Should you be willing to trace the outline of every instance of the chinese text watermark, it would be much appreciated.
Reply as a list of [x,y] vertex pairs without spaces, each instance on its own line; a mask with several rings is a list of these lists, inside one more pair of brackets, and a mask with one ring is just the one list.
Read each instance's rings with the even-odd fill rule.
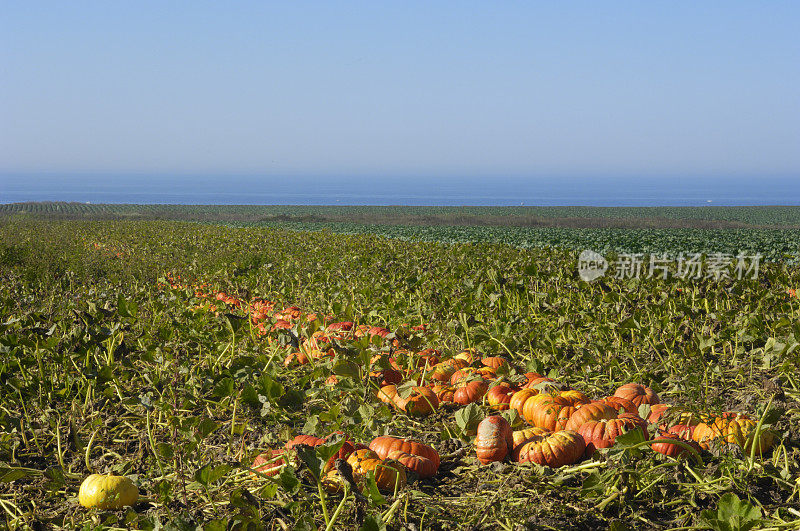
[[732,278],[742,279],[746,278],[757,279],[762,255],[758,253],[752,254],[739,253],[735,255],[727,253],[701,253],[697,252],[687,253],[682,252],[675,256],[665,254],[619,253],[616,260],[608,261],[600,254],[591,250],[585,250],[579,255],[578,272],[581,279],[590,282],[608,273],[611,277],[619,279],[647,277],[666,279],[671,276],[683,279],[713,279],[717,281]]

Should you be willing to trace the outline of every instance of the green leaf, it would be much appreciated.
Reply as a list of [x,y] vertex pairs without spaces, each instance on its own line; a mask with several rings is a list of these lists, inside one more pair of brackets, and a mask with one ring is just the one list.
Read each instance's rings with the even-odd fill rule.
[[294,447],[298,456],[306,465],[316,480],[320,479],[322,475],[322,470],[325,464],[325,460],[322,459],[314,447],[303,445]]
[[359,531],[386,531],[386,526],[382,519],[378,516],[370,514],[365,516],[362,526],[359,529]]
[[206,487],[222,478],[225,475],[231,470],[231,465],[223,464],[215,466],[213,464],[209,463],[195,472],[194,478],[197,482]]
[[363,493],[369,500],[373,506],[379,506],[386,503],[385,499],[379,490],[373,474],[371,473],[364,476]]
[[646,440],[643,432],[639,429],[632,429],[627,432],[616,437],[615,442],[615,446],[621,448],[625,448],[632,447]]
[[702,511],[700,521],[715,531],[747,531],[754,528],[762,523],[762,513],[760,508],[754,506],[747,501],[741,500],[733,493],[730,492],[723,495],[720,499],[718,503],[717,511],[707,510]]
[[40,472],[30,469],[0,465],[0,483],[9,483],[25,477],[28,477],[41,474]]
[[289,466],[285,466],[282,470],[278,477],[278,480],[282,488],[289,494],[294,494],[299,491],[300,483],[299,479],[296,477],[294,469]]
[[456,423],[465,435],[474,435],[477,431],[477,426],[483,418],[483,413],[477,405],[472,403],[456,412],[455,417]]
[[331,370],[335,374],[339,376],[351,378],[360,378],[360,368],[357,364],[349,360],[339,359],[333,366]]
[[122,294],[119,294],[117,301],[117,309],[120,316],[125,317],[136,317],[138,310],[138,305],[132,301],[128,301],[124,298]]
[[198,439],[202,439],[206,437],[211,433],[219,428],[219,424],[211,419],[205,418],[202,419],[197,428]]

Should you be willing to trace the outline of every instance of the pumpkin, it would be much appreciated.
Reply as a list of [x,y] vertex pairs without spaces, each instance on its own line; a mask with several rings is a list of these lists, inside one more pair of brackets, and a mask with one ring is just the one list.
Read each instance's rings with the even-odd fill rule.
[[523,411],[523,416],[530,424],[553,431],[565,430],[566,424],[576,409],[571,400],[558,395],[539,395],[526,401]]
[[336,323],[331,323],[326,327],[326,331],[330,332],[345,331],[350,331],[353,327],[353,322],[338,322]]
[[591,420],[612,419],[617,417],[617,412],[613,407],[602,401],[597,401],[586,404],[579,404],[575,406],[577,408],[574,413],[570,416],[564,427],[569,430],[578,431],[581,425]]
[[529,380],[520,387],[525,388],[535,389],[539,388],[551,390],[558,390],[559,385],[556,381],[550,378],[544,377],[536,377]]
[[465,405],[480,401],[481,399],[488,390],[488,383],[482,379],[469,382],[456,390],[453,398],[454,402],[460,405]]
[[614,396],[630,400],[637,407],[643,404],[648,404],[652,405],[660,403],[660,401],[656,393],[650,388],[637,383],[629,383],[621,386],[615,391]]
[[606,403],[615,409],[619,413],[626,413],[631,414],[638,415],[638,407],[632,402],[629,399],[615,396],[609,396],[602,399],[602,401]]
[[349,456],[347,461],[352,467],[354,477],[357,481],[370,472],[374,473],[376,482],[380,490],[386,492],[393,492],[396,486],[401,489],[406,484],[407,480],[404,467],[396,461],[387,461],[380,458],[377,453],[369,449],[358,449]]
[[455,386],[459,386],[464,385],[469,381],[474,378],[478,376],[476,373],[477,369],[472,367],[465,367],[460,369],[453,373],[450,379],[450,384]]
[[454,363],[453,360],[448,360],[434,366],[431,376],[432,379],[442,382],[449,383],[452,376],[455,373],[464,365],[462,359]]
[[352,468],[354,474],[363,474],[362,463],[369,460],[379,460],[381,459],[376,452],[368,448],[360,448],[351,453],[348,457],[346,461]]
[[383,386],[378,390],[377,395],[381,402],[389,404],[394,405],[398,397],[396,386],[392,384]]
[[282,449],[278,449],[276,450],[269,450],[256,456],[252,464],[251,468],[256,471],[267,476],[273,476],[278,474],[286,463],[286,461],[283,457],[286,451]]
[[508,422],[502,416],[494,415],[483,419],[479,424],[477,428],[477,434],[475,440],[475,448],[478,459],[483,464],[495,461],[502,461],[508,454],[511,448],[513,441],[511,428]]
[[504,358],[496,356],[490,357],[485,357],[481,359],[481,364],[485,366],[489,367],[495,370],[495,371],[502,366],[508,366],[507,362]]
[[640,429],[646,439],[647,437],[647,423],[638,416],[630,414],[621,414],[618,418],[606,419],[590,420],[582,424],[577,431],[584,439],[586,443],[586,455],[591,456],[595,449],[608,448],[614,445],[616,437],[632,429]]
[[512,432],[512,451],[531,438],[538,435],[547,435],[553,433],[543,428],[533,427],[529,427],[518,430]]
[[517,462],[531,462],[554,468],[573,464],[584,455],[586,445],[582,436],[576,432],[569,430],[563,430],[555,433],[544,435],[536,435],[524,442],[515,449],[512,456]]
[[430,414],[434,411],[439,408],[439,401],[437,395],[430,388],[424,387],[412,387],[412,393],[409,397],[404,399],[398,394],[395,399],[395,405],[400,409],[404,411],[409,415],[414,416],[425,416]]
[[484,397],[484,399],[492,409],[499,410],[505,410],[509,409],[509,405],[512,397],[515,394],[516,390],[509,385],[504,383],[503,383],[490,388]]
[[693,427],[685,425],[676,425],[663,432],[655,438],[651,446],[653,450],[664,455],[675,458],[690,451],[687,449],[671,441],[679,440],[687,444],[699,452],[701,448],[699,444],[692,440]]
[[454,359],[459,359],[464,361],[468,365],[474,363],[476,359],[480,358],[482,356],[474,349],[465,349],[460,352],[454,356]]
[[126,506],[132,506],[137,502],[139,494],[137,488],[129,478],[123,476],[95,474],[91,474],[81,484],[78,498],[81,505],[88,508],[95,507],[99,509],[119,509]]
[[757,439],[755,439],[757,422],[743,414],[728,412],[695,426],[693,433],[693,440],[699,443],[704,449],[708,449],[711,442],[717,439],[721,439],[726,442],[740,446],[747,452],[751,452],[751,447],[755,444],[755,453],[760,455],[772,447],[775,437],[773,431],[763,428]]
[[432,477],[436,474],[437,468],[433,461],[425,457],[404,452],[400,450],[393,450],[387,455],[388,459],[394,460],[400,463],[409,470],[415,472],[420,479]]
[[[659,427],[660,429],[665,430],[671,425],[685,425],[696,426],[700,421],[700,416],[689,412],[685,412],[685,411],[676,416],[671,414],[667,417],[672,417],[669,422],[662,422]],[[652,406],[647,419],[649,423],[654,424],[658,423],[664,416],[672,406],[671,405],[659,403]]]
[[536,389],[523,388],[513,394],[509,403],[509,408],[517,411],[521,417],[523,415],[523,410],[526,402],[531,398],[539,394]]
[[318,446],[325,443],[327,439],[322,439],[314,436],[301,434],[295,437],[286,443],[285,448],[286,450],[290,450],[299,445],[307,445],[313,447]]
[[437,451],[431,447],[413,439],[395,437],[393,436],[381,436],[376,438],[370,443],[369,448],[376,453],[381,458],[386,458],[391,451],[398,450],[414,455],[425,457],[434,462],[437,469],[438,469],[440,461],[439,455]]
[[398,371],[392,367],[382,370],[370,371],[370,377],[376,378],[381,380],[380,386],[392,385],[400,383],[402,380],[402,374]]
[[455,388],[451,386],[445,385],[441,385],[438,384],[431,386],[431,389],[436,395],[439,400],[440,404],[446,402],[453,402]]
[[583,393],[577,390],[569,389],[559,392],[559,395],[571,401],[573,405],[586,404],[592,401]]
[[370,460],[364,463],[362,469],[374,473],[377,486],[380,491],[390,493],[403,488],[407,483],[407,478],[404,466],[400,463],[391,459],[381,460]]
[[336,453],[329,458],[325,466],[325,470],[329,470],[333,468],[336,459],[347,459],[356,449],[356,448],[353,442],[348,440],[344,440],[342,445]]

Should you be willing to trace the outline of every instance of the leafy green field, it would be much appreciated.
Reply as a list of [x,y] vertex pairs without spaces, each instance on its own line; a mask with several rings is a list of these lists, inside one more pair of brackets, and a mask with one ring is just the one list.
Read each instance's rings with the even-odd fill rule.
[[[781,258],[796,251],[796,233],[747,228],[725,234],[696,229],[687,232],[655,231],[583,232],[515,235],[516,228],[466,227],[374,227],[277,221],[285,227],[331,229],[311,232],[263,226],[239,227],[169,221],[43,221],[16,215],[0,218],[0,427],[0,502],[8,528],[85,527],[204,529],[619,529],[797,529],[800,525],[800,299],[800,268]],[[759,433],[774,433],[776,443],[761,456],[751,447],[721,443],[674,459],[654,452],[649,443],[628,435],[610,448],[560,468],[506,461],[480,465],[473,446],[476,423],[494,411],[483,401],[464,406],[445,403],[429,416],[411,416],[378,400],[377,393],[390,356],[410,383],[430,377],[415,352],[436,348],[442,361],[467,348],[505,359],[509,367],[495,379],[517,384],[529,370],[553,378],[560,390],[570,388],[600,400],[628,381],[647,385],[675,409],[706,416],[731,411],[751,416]],[[252,472],[253,457],[302,433],[327,438],[337,431],[362,444],[384,434],[411,437],[435,447],[442,459],[437,475],[395,491],[379,493],[367,479],[365,495],[325,493],[318,468],[332,445],[301,451],[275,477]],[[585,246],[597,250],[754,250],[770,257],[755,279],[612,279],[586,283],[577,274],[577,251]],[[85,509],[76,502],[80,482],[92,472],[112,472],[132,478],[142,496],[135,506],[118,510]],[[301,365],[283,362],[331,321],[388,328],[387,338],[341,334],[332,340],[331,352]],[[288,329],[277,328],[279,311],[295,305],[301,310]],[[256,318],[252,310],[265,300],[275,311]],[[517,430],[526,423],[518,414],[503,412]],[[652,423],[647,435],[657,436],[658,423]],[[414,240],[384,238],[373,231]]]

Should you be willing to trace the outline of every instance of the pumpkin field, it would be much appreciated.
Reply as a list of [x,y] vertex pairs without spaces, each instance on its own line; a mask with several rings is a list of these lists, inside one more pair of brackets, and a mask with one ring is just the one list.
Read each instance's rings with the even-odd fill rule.
[[[587,283],[578,275],[578,247],[602,232],[587,232],[573,245],[519,246],[482,237],[471,242],[389,237],[364,230],[356,234],[278,226],[236,226],[151,219],[34,219],[11,215],[0,219],[0,520],[8,529],[365,529],[537,529],[800,530],[800,267],[788,251],[797,247],[774,225],[749,241],[766,258],[756,276],[602,278]],[[641,240],[645,253],[676,245],[669,228]],[[733,231],[724,241],[726,250],[741,242]],[[609,253],[607,240],[595,248]]]

